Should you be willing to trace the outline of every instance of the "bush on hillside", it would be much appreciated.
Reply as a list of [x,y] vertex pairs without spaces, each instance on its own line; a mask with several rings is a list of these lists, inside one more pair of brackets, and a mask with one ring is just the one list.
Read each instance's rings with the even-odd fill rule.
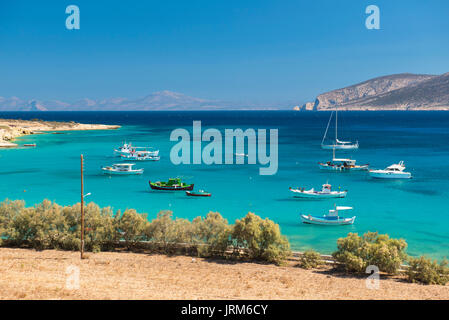
[[[116,233],[117,240],[123,239],[127,247],[130,248],[136,245],[140,241],[148,240],[145,233],[149,225],[146,214],[141,214],[137,213],[135,209],[126,209],[120,217],[120,212],[116,213],[115,223],[117,230],[118,236]],[[109,232],[113,232],[112,228]]]
[[426,284],[446,285],[449,281],[449,272],[448,261],[444,260],[439,263],[435,260],[432,260],[428,258],[422,256],[418,258],[408,258],[409,269],[407,271],[408,280],[411,282],[416,282]]
[[370,265],[374,265],[378,267],[380,271],[386,272],[392,274],[398,273],[401,265],[406,259],[405,250],[408,244],[402,239],[393,239],[388,236],[372,232],[367,232],[362,237],[355,233],[349,233],[347,237],[338,239],[337,244],[337,251],[333,253],[334,258],[339,262],[343,264],[347,272],[365,273],[366,268]]
[[[281,235],[279,225],[268,219],[264,220],[252,213],[232,225],[217,212],[209,212],[205,218],[197,217],[191,222],[185,219],[172,219],[172,211],[161,211],[153,221],[148,222],[146,214],[141,214],[132,209],[127,210],[122,214],[119,210],[115,215],[110,207],[102,208],[92,202],[84,206],[85,218],[85,251],[92,251],[109,250],[116,247],[119,241],[124,241],[128,248],[135,247],[143,241],[148,241],[166,253],[173,253],[177,250],[186,250],[190,253],[196,252],[201,256],[227,256],[228,246],[233,246],[235,257],[245,256],[254,259],[280,264],[290,255],[290,247],[286,237]],[[44,201],[36,206],[27,208],[23,201],[6,201],[0,203],[0,239],[9,245],[20,246],[27,246],[38,249],[52,249],[79,250],[81,244],[80,237],[80,203],[70,206],[61,206],[48,200]]]
[[230,242],[231,231],[232,229],[227,220],[222,217],[218,212],[209,212],[205,218],[197,217],[192,222],[193,229],[196,236],[195,241],[200,244],[204,243],[206,245],[198,245],[198,254],[203,257],[218,256],[224,256]]
[[150,222],[146,230],[146,234],[149,239],[159,245],[165,253],[172,253],[176,249],[175,247],[179,244],[193,244],[193,232],[191,223],[188,220],[179,218],[175,219],[172,218],[172,211],[160,211],[157,216],[158,217]]
[[250,211],[243,219],[236,221],[232,231],[232,242],[236,250],[247,249],[249,258],[258,260],[262,260],[273,263],[282,264],[287,257],[291,255],[289,243],[285,236],[281,235],[279,225],[268,219],[264,220]]
[[317,252],[313,250],[308,250],[304,252],[300,258],[300,267],[301,267],[305,269],[311,269],[316,268],[324,264],[325,263],[320,254]]

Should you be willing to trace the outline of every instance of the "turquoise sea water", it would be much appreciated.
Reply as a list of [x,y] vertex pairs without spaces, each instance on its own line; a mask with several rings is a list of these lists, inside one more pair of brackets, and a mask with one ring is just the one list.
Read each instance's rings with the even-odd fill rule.
[[[361,149],[350,154],[360,163],[369,163],[372,167],[383,168],[402,159],[415,178],[409,181],[379,181],[370,179],[365,172],[338,173],[321,171],[316,162],[331,159],[331,152],[319,149],[321,141],[330,113],[274,112],[100,112],[0,113],[0,118],[11,118],[57,120],[72,120],[87,123],[121,124],[120,130],[72,132],[26,136],[17,140],[19,144],[35,142],[38,147],[0,150],[0,199],[24,199],[29,206],[48,198],[62,204],[73,204],[79,201],[79,159],[81,152],[85,158],[85,191],[93,194],[86,199],[116,209],[134,208],[149,215],[149,219],[154,218],[159,210],[173,210],[175,216],[191,219],[211,211],[218,211],[232,223],[250,211],[279,222],[283,233],[287,235],[294,250],[312,248],[330,254],[335,248],[337,239],[351,232],[377,231],[406,239],[409,245],[408,252],[413,255],[424,254],[437,258],[449,257],[449,169],[449,113],[439,112],[344,112],[339,115],[341,139],[359,139]],[[203,130],[212,127],[224,131],[225,128],[279,128],[279,170],[275,176],[259,176],[259,165],[173,165],[169,158],[170,149],[176,143],[168,141],[171,131],[176,128],[185,128],[191,132],[192,120],[202,120]],[[113,149],[125,140],[137,145],[149,145],[160,149],[161,160],[157,162],[140,162],[135,166],[145,168],[143,176],[105,176],[101,171],[101,166],[120,162],[113,154]],[[328,227],[302,224],[299,218],[300,213],[323,214],[335,204],[353,206],[357,219],[353,226]],[[212,198],[190,198],[183,193],[151,192],[147,180],[163,180],[180,175],[200,188],[213,192]],[[308,201],[293,199],[288,189],[290,186],[319,187],[328,180],[334,186],[350,190],[347,198],[339,200]]]

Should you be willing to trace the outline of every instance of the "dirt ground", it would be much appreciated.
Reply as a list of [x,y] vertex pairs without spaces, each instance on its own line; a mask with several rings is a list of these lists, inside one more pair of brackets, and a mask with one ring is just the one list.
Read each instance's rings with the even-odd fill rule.
[[137,253],[120,252],[88,253],[89,259],[79,260],[79,253],[50,250],[38,252],[33,250],[0,248],[0,299],[449,299],[449,286],[429,286],[405,283],[401,278],[380,279],[379,289],[367,289],[366,278],[351,277],[336,273],[327,267],[317,270],[304,270],[292,265],[283,267],[253,263],[232,262],[179,256],[152,255]]

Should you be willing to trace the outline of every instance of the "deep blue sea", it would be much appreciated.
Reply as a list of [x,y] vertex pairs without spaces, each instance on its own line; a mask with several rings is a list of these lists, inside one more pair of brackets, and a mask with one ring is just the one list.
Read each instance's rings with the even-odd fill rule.
[[[320,149],[320,145],[330,114],[325,112],[263,111],[213,111],[206,112],[0,112],[0,118],[11,118],[74,121],[85,123],[119,124],[122,129],[107,131],[85,131],[25,136],[17,140],[19,144],[35,142],[38,147],[0,150],[0,199],[24,199],[30,207],[46,198],[65,205],[79,203],[79,158],[82,153],[85,158],[85,192],[93,193],[86,199],[102,206],[111,206],[115,209],[135,208],[140,212],[146,212],[152,220],[160,210],[173,210],[174,216],[192,219],[199,215],[205,216],[209,211],[218,211],[232,223],[250,211],[276,221],[296,251],[311,248],[330,254],[336,247],[336,240],[350,232],[377,231],[406,239],[409,245],[408,253],[412,255],[424,254],[436,258],[449,257],[449,112],[339,112],[339,135],[340,139],[359,140],[360,149],[349,154],[360,163],[368,163],[375,168],[383,168],[402,159],[415,178],[407,181],[379,181],[370,179],[366,172],[337,173],[321,171],[316,162],[331,160],[332,152]],[[170,150],[175,143],[169,140],[171,131],[176,128],[185,128],[191,132],[193,120],[201,120],[203,129],[216,128],[223,131],[228,128],[279,129],[279,170],[274,176],[259,176],[259,165],[173,165],[170,160]],[[138,145],[160,148],[161,160],[157,162],[140,162],[135,166],[145,168],[143,176],[105,176],[100,167],[120,162],[113,154],[113,149],[126,140]],[[357,218],[354,225],[330,227],[301,224],[300,213],[323,215],[336,204],[354,206],[353,213]],[[200,188],[212,192],[212,198],[191,198],[182,193],[161,193],[149,191],[148,180],[166,180],[178,176]],[[349,190],[347,198],[338,200],[303,201],[292,198],[289,186],[318,187],[328,181],[336,188],[341,187]]]

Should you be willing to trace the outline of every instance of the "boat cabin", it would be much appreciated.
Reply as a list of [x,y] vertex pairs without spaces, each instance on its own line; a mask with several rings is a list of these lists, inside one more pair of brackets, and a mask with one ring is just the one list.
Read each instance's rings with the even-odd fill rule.
[[386,168],[385,170],[390,171],[401,172],[405,170],[405,166],[402,160],[401,162],[400,160],[399,164],[394,164]]
[[350,159],[334,158],[333,161],[333,163],[337,165],[350,166],[354,166],[356,164],[356,160]]
[[335,217],[335,219],[338,219],[339,215],[339,211],[353,210],[353,207],[340,206],[336,206],[335,209],[331,209],[326,216],[327,218],[332,217],[332,218]]
[[329,184],[324,184],[323,183],[321,192],[324,193],[330,193],[331,191],[331,185]]
[[178,185],[182,185],[181,179],[179,178],[169,178],[168,183],[167,181],[167,185],[171,186]]
[[134,166],[134,164],[132,163],[123,163],[119,164],[113,164],[113,168],[119,171],[128,171],[132,170],[132,166]]

